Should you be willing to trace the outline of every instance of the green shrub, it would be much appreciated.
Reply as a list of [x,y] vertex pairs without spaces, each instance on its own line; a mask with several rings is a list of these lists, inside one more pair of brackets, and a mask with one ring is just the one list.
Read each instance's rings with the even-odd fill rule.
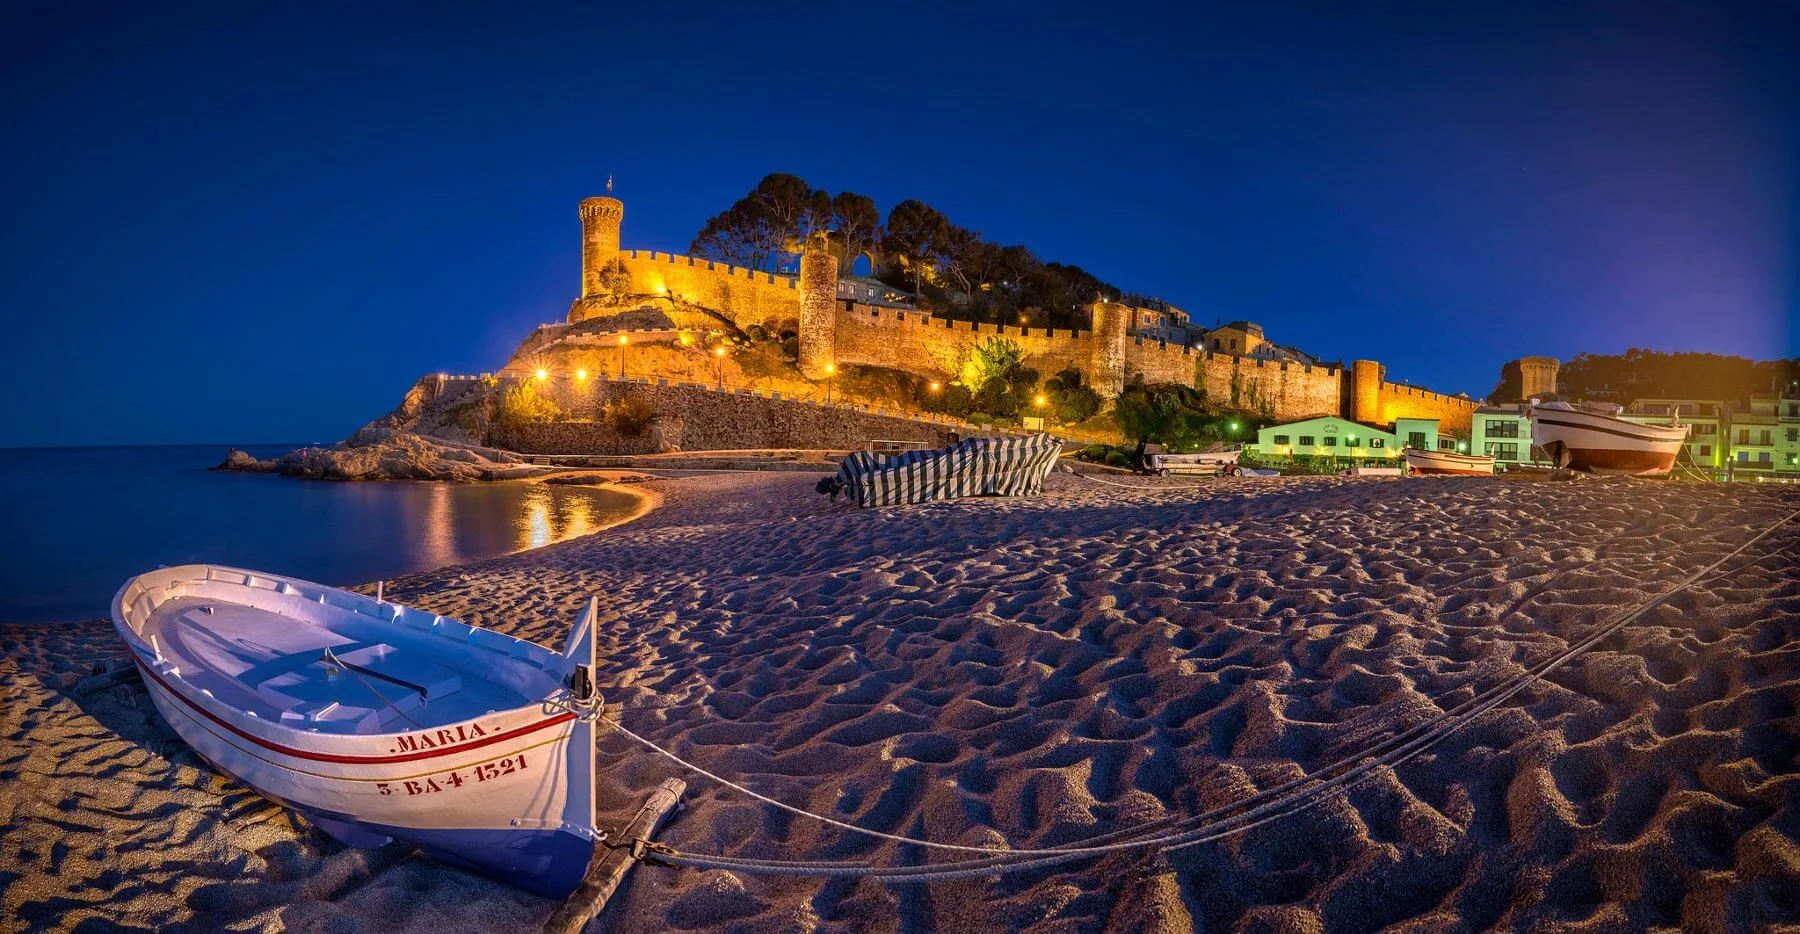
[[553,421],[561,417],[562,411],[555,401],[539,392],[535,384],[530,381],[515,380],[509,382],[501,389],[497,405],[496,420],[503,425],[512,426]]
[[1122,450],[1110,449],[1106,452],[1104,463],[1111,466],[1131,469],[1134,465],[1134,458]]
[[1052,389],[1048,394],[1053,409],[1058,419],[1065,423],[1078,423],[1092,417],[1100,411],[1102,400],[1098,393],[1088,387],[1077,385],[1071,388]]
[[657,414],[654,408],[647,401],[634,397],[626,397],[607,405],[603,413],[603,421],[612,429],[622,435],[635,437],[643,433]]

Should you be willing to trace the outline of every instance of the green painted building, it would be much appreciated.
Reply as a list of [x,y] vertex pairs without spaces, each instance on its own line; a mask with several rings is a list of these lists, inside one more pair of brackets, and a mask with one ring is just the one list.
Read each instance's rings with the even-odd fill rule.
[[1471,433],[1467,452],[1495,457],[1497,467],[1513,464],[1530,463],[1534,461],[1529,420],[1522,404],[1502,406],[1489,405],[1478,408],[1472,416]]
[[[1259,429],[1256,443],[1245,448],[1260,456],[1274,458],[1306,457],[1344,459],[1358,461],[1400,458],[1402,445],[1395,433],[1336,416],[1322,416],[1315,418]],[[1431,435],[1436,437],[1436,422],[1431,420]]]

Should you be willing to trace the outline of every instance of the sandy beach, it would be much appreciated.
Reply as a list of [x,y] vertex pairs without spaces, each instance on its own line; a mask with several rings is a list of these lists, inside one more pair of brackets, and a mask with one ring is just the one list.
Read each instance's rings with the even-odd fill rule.
[[[651,481],[662,505],[634,522],[566,543],[389,582],[389,598],[557,646],[590,594],[600,599],[600,691],[630,730],[772,797],[872,829],[969,845],[1058,846],[1165,815],[1200,813],[1354,753],[1554,654],[1610,616],[1708,564],[1800,506],[1798,489],[1621,481],[1515,482],[1478,478],[1128,481],[1130,490],[1057,473],[1042,497],[860,511],[813,494],[810,474],[728,474]],[[1400,930],[1745,930],[1800,923],[1800,577],[1800,523],[1794,523],[1426,753],[1310,810],[1239,836],[1165,856],[1133,851],[1011,877],[904,886],[639,867],[601,919],[608,931]],[[551,902],[436,863],[402,847],[348,850],[199,761],[156,715],[140,683],[78,690],[81,677],[124,654],[106,624],[0,627],[0,916],[8,929],[422,931],[531,929],[550,916]],[[693,776],[688,797],[659,838],[685,852],[919,864],[949,858],[804,822]],[[602,825],[621,821],[675,766],[614,734],[600,743]]]

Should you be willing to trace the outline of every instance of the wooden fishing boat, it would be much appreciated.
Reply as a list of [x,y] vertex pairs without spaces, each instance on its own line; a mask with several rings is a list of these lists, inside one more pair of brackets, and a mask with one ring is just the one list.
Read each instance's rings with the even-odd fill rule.
[[363,848],[404,840],[442,859],[551,897],[564,897],[580,883],[594,850],[594,733],[600,706],[592,681],[595,606],[591,601],[562,653],[420,610],[292,578],[212,565],[185,565],[140,574],[123,585],[112,605],[112,621],[141,671],[156,708],[184,741],[221,771],[301,814],[342,843]]
[[1660,476],[1670,473],[1692,427],[1675,423],[1664,425],[1641,424],[1617,417],[1622,410],[1617,405],[1590,405],[1578,407],[1562,402],[1532,403],[1528,410],[1533,442],[1558,466],[1599,474],[1639,476]]
[[1408,448],[1403,453],[1409,472],[1415,474],[1444,474],[1492,476],[1495,471],[1495,459],[1491,456],[1464,454],[1446,451],[1436,451]]
[[1145,457],[1147,470],[1164,477],[1179,474],[1222,475],[1235,473],[1241,454],[1241,450],[1222,451],[1181,454],[1152,454]]

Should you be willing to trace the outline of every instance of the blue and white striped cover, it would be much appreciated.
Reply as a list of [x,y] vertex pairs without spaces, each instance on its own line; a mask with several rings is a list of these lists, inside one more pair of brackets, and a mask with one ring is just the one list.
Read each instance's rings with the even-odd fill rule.
[[1047,433],[1028,437],[970,438],[946,448],[888,456],[856,451],[844,459],[837,476],[852,502],[861,507],[915,504],[934,500],[980,495],[1037,495],[1061,452],[1061,442]]

